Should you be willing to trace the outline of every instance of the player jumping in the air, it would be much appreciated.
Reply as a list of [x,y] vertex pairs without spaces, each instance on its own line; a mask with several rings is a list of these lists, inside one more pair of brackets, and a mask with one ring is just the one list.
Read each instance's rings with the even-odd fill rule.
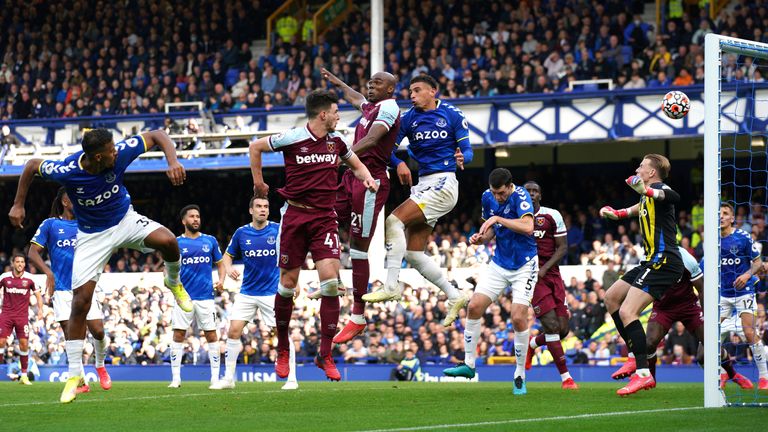
[[[387,281],[379,290],[363,296],[363,301],[378,302],[401,299],[402,289],[399,284],[399,274],[403,258],[429,281],[445,292],[448,298],[448,311],[442,324],[450,326],[469,300],[468,296],[461,292],[448,281],[437,264],[426,256],[425,251],[429,238],[438,219],[453,210],[458,200],[458,181],[454,172],[472,161],[473,154],[469,140],[469,127],[463,113],[457,108],[435,98],[438,86],[434,79],[426,74],[411,78],[410,89],[413,107],[402,116],[398,143],[405,137],[409,139],[408,154],[419,163],[419,183],[411,188],[411,197],[399,206],[386,218],[387,265]],[[392,162],[396,167],[401,183],[411,185],[411,174],[406,164],[392,155]]]

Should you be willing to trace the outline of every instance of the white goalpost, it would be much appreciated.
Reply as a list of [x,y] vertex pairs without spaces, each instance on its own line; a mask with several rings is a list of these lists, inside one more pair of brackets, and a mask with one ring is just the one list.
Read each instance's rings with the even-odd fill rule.
[[768,171],[765,159],[765,123],[768,118],[768,87],[756,83],[759,73],[768,76],[768,58],[768,45],[709,33],[705,39],[705,64],[704,181],[704,245],[705,269],[704,312],[705,330],[704,407],[720,407],[728,405],[767,405],[765,396],[757,392],[757,380],[754,389],[735,393],[720,389],[719,355],[721,346],[720,304],[720,202],[725,201],[747,209],[746,217],[749,221],[753,206],[759,206],[761,213],[767,207],[765,175]]

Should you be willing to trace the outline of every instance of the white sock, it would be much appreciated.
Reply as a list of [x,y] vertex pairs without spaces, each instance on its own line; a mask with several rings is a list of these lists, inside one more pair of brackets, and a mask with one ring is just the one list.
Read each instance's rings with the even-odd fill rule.
[[180,381],[180,371],[182,359],[183,349],[183,344],[178,342],[171,342],[171,357],[172,377],[173,381]]
[[628,354],[628,358],[635,358],[635,356],[633,352],[629,352]]
[[768,366],[766,363],[766,358],[764,346],[760,341],[758,343],[750,345],[753,354],[753,358],[757,366],[759,373],[760,378],[768,378]]
[[719,374],[727,374],[727,373],[723,367],[721,367],[723,366],[719,367]]
[[568,379],[572,378],[569,372],[565,372],[565,373],[560,374],[561,378],[561,381],[566,381]]
[[96,368],[104,367],[104,361],[106,356],[106,352],[109,342],[109,338],[105,335],[102,340],[94,339],[95,364]]
[[174,286],[179,284],[179,275],[181,263],[180,259],[174,262],[168,261],[164,261],[165,267],[164,273],[166,282],[170,285]]
[[[538,346],[536,343],[536,338],[534,337],[532,338],[530,338],[529,346],[530,348],[535,350]],[[545,337],[546,339],[546,334]]]
[[636,374],[641,377],[647,377],[651,375],[650,372],[651,371],[647,368],[641,368],[643,369],[638,369],[636,370]]
[[470,368],[475,368],[476,360],[476,349],[481,328],[481,319],[466,319],[466,327],[464,332],[465,352],[465,357],[464,361]]
[[449,299],[457,299],[460,295],[459,291],[445,278],[440,267],[423,252],[419,251],[407,251],[405,256],[407,261],[423,276],[429,281],[445,292]]
[[293,340],[290,340],[289,347],[289,374],[286,381],[293,382],[297,382],[296,373],[296,362],[295,345]]
[[524,331],[515,331],[515,344],[514,342],[516,361],[517,366],[514,374],[514,378],[521,377],[525,380],[525,367],[528,343],[529,343],[529,330],[527,329]]
[[405,226],[395,215],[389,215],[385,221],[386,253],[387,278],[385,286],[397,286],[399,279],[399,273],[402,266],[402,261],[404,257],[406,248]]
[[364,318],[363,314],[351,314],[350,321],[356,324],[364,325],[367,323],[365,318]]
[[220,375],[220,349],[219,342],[208,342],[207,347],[209,357],[211,374],[211,382],[218,381]]
[[68,361],[69,377],[78,376],[82,373],[83,367],[83,362],[82,360],[85,340],[67,340],[65,343]]
[[239,339],[227,339],[226,343],[225,364],[225,378],[234,381],[236,373],[236,369],[237,359],[240,352],[242,348],[242,344]]

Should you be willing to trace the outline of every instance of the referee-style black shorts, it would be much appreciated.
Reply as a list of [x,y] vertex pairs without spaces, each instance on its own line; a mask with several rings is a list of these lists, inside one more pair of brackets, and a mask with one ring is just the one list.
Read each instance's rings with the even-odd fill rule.
[[657,263],[648,262],[646,261],[624,274],[622,280],[628,283],[633,287],[637,288],[651,295],[655,300],[659,300],[667,290],[680,281],[683,274],[684,266],[681,259],[678,257],[669,255],[663,258],[663,260]]

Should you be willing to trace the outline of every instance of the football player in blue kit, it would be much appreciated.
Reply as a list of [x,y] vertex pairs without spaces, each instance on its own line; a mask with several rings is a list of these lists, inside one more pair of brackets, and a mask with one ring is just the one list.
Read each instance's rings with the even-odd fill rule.
[[[54,311],[54,319],[60,324],[65,335],[70,314],[73,295],[72,288],[72,270],[77,231],[77,225],[72,208],[72,203],[66,193],[65,187],[60,187],[52,204],[50,217],[42,222],[31,240],[28,254],[30,263],[46,275],[46,294],[51,300]],[[87,326],[94,339],[94,348],[95,366],[101,387],[105,390],[111,389],[111,379],[105,367],[106,351],[109,341],[104,332],[103,312],[94,294],[86,319]],[[77,389],[78,394],[91,391],[89,385],[85,383]],[[50,262],[50,268],[44,261],[41,254],[43,250],[47,250]]]
[[445,375],[456,377],[474,378],[478,344],[481,332],[482,317],[488,307],[509,287],[512,295],[511,319],[515,333],[514,346],[517,366],[514,375],[513,395],[523,395],[527,393],[525,368],[526,356],[529,340],[528,312],[538,278],[539,264],[537,244],[533,236],[534,228],[534,210],[532,201],[526,189],[513,183],[511,174],[507,169],[497,168],[490,173],[489,180],[491,199],[487,199],[487,193],[483,197],[483,225],[470,239],[471,244],[484,244],[496,238],[496,248],[492,261],[487,267],[477,286],[469,304],[464,334],[465,352],[465,361],[443,371]]
[[[181,384],[181,365],[184,347],[183,343],[187,330],[194,319],[199,329],[203,331],[207,342],[207,349],[211,372],[211,386],[218,381],[220,369],[220,350],[217,329],[217,318],[214,291],[221,292],[226,274],[220,248],[215,237],[200,232],[201,218],[199,206],[193,204],[183,207],[179,215],[185,231],[177,239],[181,253],[182,264],[180,276],[182,284],[190,295],[193,305],[193,310],[189,312],[183,311],[178,304],[173,307],[172,318],[173,340],[171,348],[172,381],[168,388],[178,388]],[[218,272],[217,282],[212,280],[212,265],[216,265]]]
[[[448,309],[443,325],[450,325],[458,316],[459,311],[468,303],[469,297],[451,284],[443,274],[439,266],[427,257],[424,252],[437,220],[454,209],[458,199],[458,181],[455,174],[456,168],[463,170],[464,164],[472,162],[473,154],[469,139],[469,128],[463,113],[457,108],[436,98],[438,83],[429,75],[422,75],[412,78],[409,86],[413,107],[401,116],[401,127],[396,142],[400,143],[406,136],[409,142],[408,153],[419,165],[419,183],[411,187],[411,195],[386,218],[385,233],[387,245],[387,279],[385,284],[378,290],[363,296],[363,300],[369,302],[380,302],[400,299],[402,291],[398,280],[403,258],[425,278],[445,292],[448,298]],[[407,165],[392,154],[392,164],[396,167],[401,183],[412,185],[411,175]]]
[[[274,309],[275,297],[278,287],[280,271],[277,265],[278,253],[279,224],[268,220],[269,214],[269,200],[259,197],[252,197],[249,203],[249,211],[252,221],[236,230],[226,250],[223,261],[228,275],[234,280],[239,280],[242,276],[233,266],[233,259],[241,259],[244,267],[240,292],[236,295],[229,317],[229,325],[225,359],[225,376],[211,389],[235,389],[237,359],[242,348],[241,338],[245,325],[253,320],[260,314],[261,322],[272,330],[276,326]],[[295,348],[292,341],[289,345],[289,367],[287,373],[288,380],[282,389],[297,389],[298,385],[295,378]],[[280,378],[287,377],[280,374]]]
[[192,310],[191,300],[178,279],[181,264],[177,239],[170,230],[133,210],[130,195],[122,182],[126,169],[141,154],[156,146],[162,150],[168,163],[167,175],[174,186],[182,185],[186,178],[184,167],[177,161],[175,145],[163,130],[148,131],[115,143],[112,132],[106,129],[94,129],[85,133],[82,140],[82,149],[62,160],[31,159],[26,164],[20,178],[14,203],[8,216],[13,226],[23,228],[27,193],[35,176],[55,181],[65,186],[72,203],[78,226],[77,243],[73,259],[72,278],[73,297],[71,314],[68,324],[66,348],[69,365],[69,378],[60,399],[62,403],[72,402],[76,397],[76,389],[83,381],[81,373],[87,314],[90,309],[94,290],[105,265],[116,248],[129,248],[144,252],[159,251],[165,263],[164,284],[173,294],[180,307],[187,312]]

